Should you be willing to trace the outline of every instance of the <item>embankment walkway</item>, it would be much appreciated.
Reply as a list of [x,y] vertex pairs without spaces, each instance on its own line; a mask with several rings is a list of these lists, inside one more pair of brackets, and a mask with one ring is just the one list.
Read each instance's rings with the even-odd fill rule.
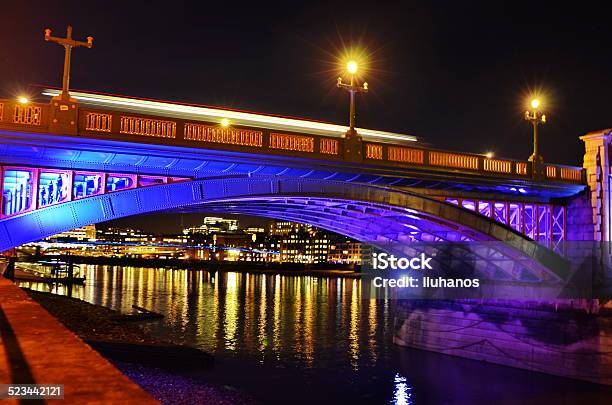
[[[83,404],[158,404],[154,399],[136,384],[131,381],[104,358],[65,327],[12,282],[0,276],[0,384],[64,384],[64,403]],[[2,403],[20,403],[16,400],[6,401]],[[41,400],[36,402],[45,403]]]

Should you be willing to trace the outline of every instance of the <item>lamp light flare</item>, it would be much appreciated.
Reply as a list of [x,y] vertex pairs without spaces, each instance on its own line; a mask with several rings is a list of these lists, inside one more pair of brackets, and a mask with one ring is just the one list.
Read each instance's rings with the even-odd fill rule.
[[229,119],[225,118],[224,118],[220,121],[220,125],[225,128],[229,127],[230,123]]
[[538,127],[546,123],[547,117],[542,112],[540,99],[536,98],[532,98],[529,104],[531,109],[525,110],[525,120],[531,123],[533,130],[533,152],[529,159],[533,164],[532,167],[532,174],[534,178],[541,178],[543,175],[543,156],[539,153],[538,132]]
[[358,63],[353,60],[352,60],[347,63],[347,70],[350,74],[354,74],[357,73],[358,69]]
[[486,158],[490,159],[494,157],[494,152],[490,151],[486,153],[485,156]]
[[22,104],[26,104],[29,103],[29,99],[28,98],[24,96],[19,96],[21,97],[18,97],[17,101]]

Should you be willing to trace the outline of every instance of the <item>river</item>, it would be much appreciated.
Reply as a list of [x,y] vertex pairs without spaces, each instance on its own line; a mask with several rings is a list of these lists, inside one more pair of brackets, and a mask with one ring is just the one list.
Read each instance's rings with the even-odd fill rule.
[[[393,344],[393,310],[390,301],[363,299],[362,289],[367,281],[357,279],[253,274],[222,272],[215,275],[198,271],[96,266],[82,266],[87,279],[85,286],[75,286],[71,296],[128,313],[135,304],[166,315],[163,320],[145,323],[146,330],[158,338],[199,348],[214,355],[218,361],[212,370],[195,371],[198,377],[243,391],[264,403],[339,403],[404,404],[573,403],[577,402],[604,403],[610,399],[611,390],[596,385],[510,368],[400,347]],[[22,286],[66,295],[66,287],[53,287],[38,283],[20,282]]]

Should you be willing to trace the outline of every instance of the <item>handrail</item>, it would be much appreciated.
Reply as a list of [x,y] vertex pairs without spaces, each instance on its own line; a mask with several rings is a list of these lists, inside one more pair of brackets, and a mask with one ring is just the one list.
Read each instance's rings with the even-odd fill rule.
[[21,103],[14,100],[0,99],[0,127],[13,130],[23,129],[32,132],[49,132],[49,123],[50,105],[42,103]]
[[[193,120],[185,120],[120,111],[85,109],[78,108],[75,112],[78,127],[75,134],[80,136],[140,142],[144,137],[153,138],[145,141],[186,146],[304,156],[336,161],[355,160],[354,152],[347,154],[347,139],[327,136],[285,133],[272,130],[250,127],[224,127],[220,124]],[[506,158],[492,158],[479,154],[425,148],[418,145],[399,145],[388,143],[366,141],[361,144],[363,157],[357,160],[367,164],[374,164],[395,167],[406,167],[442,171],[462,172],[475,175],[547,182],[585,184],[585,170],[580,167],[547,163],[542,166],[541,174],[536,175],[532,162]],[[0,128],[43,133],[58,133],[51,128],[55,122],[56,110],[63,107],[57,104],[33,103],[22,104],[14,100],[0,99]]]

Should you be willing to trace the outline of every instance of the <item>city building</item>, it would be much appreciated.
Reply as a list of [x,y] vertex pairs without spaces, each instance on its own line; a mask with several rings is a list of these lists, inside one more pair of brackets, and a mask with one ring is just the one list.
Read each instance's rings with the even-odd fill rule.
[[314,228],[310,225],[307,225],[293,222],[283,221],[275,221],[270,225],[269,234],[271,236],[285,236],[290,234],[294,234],[302,232],[310,232]]
[[306,247],[309,234],[302,231],[296,231],[279,237],[278,242],[280,257],[279,256],[281,262],[308,263],[308,259],[306,255]]
[[218,217],[205,217],[202,225],[192,227],[184,229],[183,232],[185,234],[202,234],[206,235],[214,233],[229,233],[238,231],[238,219],[229,219]]
[[128,242],[138,242],[143,243],[151,241],[154,239],[153,234],[147,233],[137,229],[127,228],[116,228],[112,227],[102,230],[97,230],[97,239],[102,241],[123,243]]
[[46,238],[48,240],[63,240],[92,241],[96,240],[96,225],[87,225],[73,230],[60,233]]
[[308,264],[315,263],[323,263],[327,262],[329,250],[332,243],[336,237],[332,233],[307,225],[284,221],[271,223],[269,235],[269,246],[270,250],[278,250],[280,254],[278,259],[282,262],[291,262]]
[[244,233],[251,235],[252,242],[261,241],[265,238],[266,234],[265,229],[263,228],[253,227],[249,227],[244,230]]
[[331,245],[331,235],[324,231],[320,230],[311,235],[311,237],[307,239],[306,248],[306,259],[308,263],[323,263],[327,262],[328,257],[328,253]]
[[362,264],[362,242],[354,242],[346,241],[330,245],[327,260],[329,263],[340,264],[355,264],[359,265]]

